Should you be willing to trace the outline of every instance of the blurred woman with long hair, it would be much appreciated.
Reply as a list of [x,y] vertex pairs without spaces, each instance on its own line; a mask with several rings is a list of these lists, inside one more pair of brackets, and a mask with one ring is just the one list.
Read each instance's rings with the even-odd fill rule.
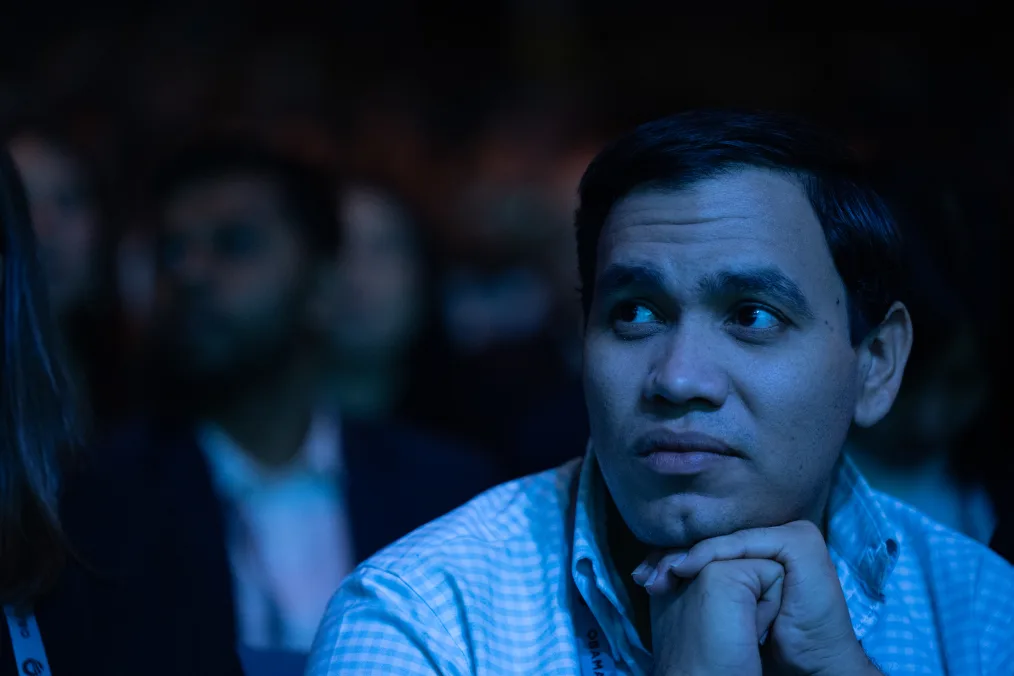
[[0,435],[0,595],[8,615],[23,615],[40,596],[53,587],[65,563],[67,547],[58,516],[58,500],[62,475],[74,449],[74,422],[65,373],[52,351],[53,340],[50,314],[44,298],[42,274],[36,258],[26,201],[10,157],[0,153],[0,220],[3,232],[0,241],[0,266],[2,273],[2,333],[3,343]]
[[50,309],[65,347],[66,365],[79,396],[77,404],[92,431],[99,433],[118,421],[131,397],[125,379],[128,331],[118,289],[117,249],[120,237],[120,219],[101,173],[70,135],[61,133],[59,124],[39,117],[23,119],[8,129],[8,147],[25,188],[43,276],[47,286]]

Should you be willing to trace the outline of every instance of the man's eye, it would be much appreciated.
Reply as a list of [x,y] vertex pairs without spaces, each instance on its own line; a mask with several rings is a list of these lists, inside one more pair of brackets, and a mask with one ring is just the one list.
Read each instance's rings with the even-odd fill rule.
[[749,329],[761,331],[773,330],[782,327],[785,323],[783,319],[773,311],[758,305],[745,305],[736,309],[733,316],[733,320],[738,326]]
[[614,321],[625,324],[640,324],[653,323],[658,321],[656,314],[651,309],[640,303],[632,302],[625,302],[618,305],[614,312]]

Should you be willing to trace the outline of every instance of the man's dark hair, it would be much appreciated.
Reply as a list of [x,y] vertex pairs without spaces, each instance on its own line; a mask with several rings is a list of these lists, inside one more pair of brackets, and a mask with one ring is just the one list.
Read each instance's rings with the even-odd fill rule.
[[851,341],[856,345],[884,318],[891,304],[902,296],[902,255],[900,235],[888,209],[870,185],[855,155],[839,139],[797,118],[773,113],[730,111],[691,111],[644,124],[605,148],[588,167],[579,187],[580,205],[575,216],[582,301],[586,317],[590,310],[594,289],[598,241],[607,218],[615,204],[636,190],[679,190],[729,172],[751,167],[768,169],[790,175],[800,182],[822,227],[837,270],[846,287]]
[[265,179],[277,186],[284,210],[295,226],[309,253],[315,257],[332,258],[337,251],[340,239],[337,198],[339,187],[337,179],[326,170],[260,144],[240,138],[225,138],[202,142],[186,148],[172,159],[155,176],[153,194],[156,205],[161,207],[184,190],[204,182],[236,176],[249,176]]

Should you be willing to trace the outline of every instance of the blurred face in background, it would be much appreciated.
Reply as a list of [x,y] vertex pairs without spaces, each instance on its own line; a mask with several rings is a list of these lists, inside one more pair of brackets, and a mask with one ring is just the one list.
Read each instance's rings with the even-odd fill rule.
[[200,181],[181,190],[169,199],[162,212],[163,231],[160,243],[160,311],[164,336],[175,349],[175,355],[191,376],[228,376],[277,364],[297,348],[306,319],[311,270],[297,225],[292,223],[276,186],[266,177],[238,174]]
[[83,172],[75,160],[41,137],[25,134],[12,140],[10,150],[24,181],[29,201],[41,259],[47,276],[52,307],[58,317],[86,302],[93,289],[99,229],[98,215]]
[[342,196],[342,221],[345,229],[339,258],[334,313],[330,328],[332,345],[340,359],[382,360],[402,353],[415,338],[424,310],[424,274],[417,234],[412,230],[417,226],[399,203],[382,191],[362,186],[352,186]]

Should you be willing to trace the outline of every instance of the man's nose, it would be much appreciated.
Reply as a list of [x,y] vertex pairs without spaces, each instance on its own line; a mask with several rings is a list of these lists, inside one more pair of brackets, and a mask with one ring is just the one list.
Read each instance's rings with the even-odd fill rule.
[[705,328],[688,326],[680,326],[674,330],[664,343],[659,346],[659,352],[652,364],[646,381],[644,396],[650,403],[672,407],[689,407],[720,408],[726,399],[729,391],[728,375],[721,365],[716,343],[718,337],[710,336]]

